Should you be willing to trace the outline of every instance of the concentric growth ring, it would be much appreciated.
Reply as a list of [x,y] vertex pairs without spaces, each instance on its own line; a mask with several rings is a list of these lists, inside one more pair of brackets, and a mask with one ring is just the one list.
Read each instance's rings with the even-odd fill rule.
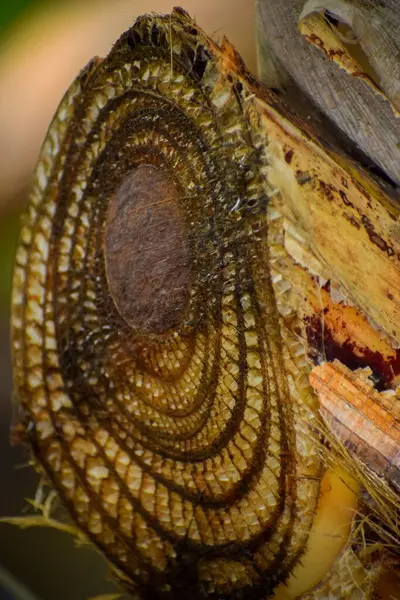
[[16,386],[23,412],[26,434],[37,458],[82,530],[101,548],[137,597],[162,598],[257,598],[266,596],[286,577],[304,550],[316,503],[317,481],[298,477],[300,443],[294,427],[293,400],[288,388],[274,297],[268,272],[265,182],[262,175],[264,141],[255,134],[246,107],[246,92],[233,74],[224,74],[213,53],[213,46],[181,10],[168,17],[144,16],[118,41],[107,58],[90,63],[69,89],[59,108],[44,144],[20,238],[14,282],[13,333]]

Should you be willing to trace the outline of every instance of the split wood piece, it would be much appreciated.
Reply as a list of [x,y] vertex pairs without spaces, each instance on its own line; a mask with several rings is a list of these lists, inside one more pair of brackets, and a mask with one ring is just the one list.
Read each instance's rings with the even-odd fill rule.
[[295,227],[286,217],[276,218],[287,210],[282,198],[276,197],[271,202],[268,213],[271,244],[278,247],[271,258],[271,274],[274,284],[279,293],[277,297],[278,307],[284,318],[287,327],[295,334],[307,338],[307,354],[314,364],[318,364],[322,361],[338,359],[351,369],[368,366],[372,369],[374,382],[380,389],[395,388],[400,382],[400,351],[393,346],[356,306],[350,304],[339,282],[330,277],[329,270],[317,258]]
[[400,487],[400,401],[393,390],[381,393],[374,390],[372,380],[368,378],[372,371],[365,369],[359,369],[353,372],[336,360],[332,363],[325,363],[313,369],[310,376],[310,383],[318,394],[321,404],[321,412],[328,421],[334,431],[350,451],[362,459],[369,468],[377,474],[384,477],[399,491]]
[[[334,62],[351,76],[361,79],[370,86],[375,93],[381,96],[384,100],[388,100],[387,96],[377,84],[372,76],[367,72],[366,65],[361,65],[359,61],[349,50],[349,46],[344,43],[343,38],[322,15],[312,13],[300,18],[299,29],[306,39],[317,48],[324,52],[327,57]],[[395,116],[399,117],[398,107],[391,103],[391,106]],[[397,100],[393,98],[394,103]]]
[[307,0],[300,16],[300,23],[305,21],[315,13],[332,17],[339,22],[351,27],[357,40],[379,78],[379,85],[398,110],[400,106],[400,64],[399,60],[400,50],[400,14],[398,2],[394,0],[390,0],[386,2],[378,2],[374,0]]
[[[345,71],[309,43],[298,30],[298,22],[304,6],[304,0],[256,0],[256,25],[260,76],[266,84],[281,87],[286,99],[296,110],[300,110],[304,116],[315,120],[315,112],[320,111],[349,138],[346,144],[346,150],[350,152],[352,145],[350,139],[370,158],[370,168],[377,164],[389,178],[398,183],[400,182],[400,122],[395,116],[388,100],[377,94],[365,80],[348,75]],[[400,22],[400,6],[395,0],[384,4],[388,7],[382,13],[386,25]],[[364,42],[370,47],[372,37],[367,37]],[[302,92],[311,103],[304,102]]]
[[[398,326],[400,315],[400,230],[399,226],[400,204],[394,201],[353,162],[321,145],[304,127],[302,131],[279,112],[279,106],[275,107],[259,98],[252,99],[259,117],[259,128],[267,133],[268,182],[282,192],[284,210],[290,220],[329,274],[329,278],[340,283],[341,288],[350,302],[359,308],[382,333],[397,347],[400,342],[400,333]],[[307,183],[303,179],[304,173],[308,175]]]

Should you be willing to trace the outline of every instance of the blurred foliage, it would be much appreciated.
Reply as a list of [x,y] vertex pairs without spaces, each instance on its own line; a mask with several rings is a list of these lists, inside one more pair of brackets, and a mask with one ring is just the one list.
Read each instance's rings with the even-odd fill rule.
[[[9,313],[13,264],[19,229],[19,216],[11,211],[4,215],[0,215],[0,317]],[[38,4],[37,0],[0,0],[0,38],[5,34],[12,23],[22,15],[26,9]]]
[[20,218],[18,213],[1,216],[0,221],[0,316],[4,316],[4,314],[8,314],[10,307],[11,286],[13,265],[16,245],[17,244]]
[[22,12],[28,7],[35,3],[33,0],[0,0],[0,36],[14,20],[19,17]]

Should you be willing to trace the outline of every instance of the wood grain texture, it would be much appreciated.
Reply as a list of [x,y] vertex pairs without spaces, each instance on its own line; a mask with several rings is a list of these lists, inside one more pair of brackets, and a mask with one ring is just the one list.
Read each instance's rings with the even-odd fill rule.
[[371,467],[376,473],[389,479],[396,490],[400,491],[400,411],[399,400],[394,391],[380,394],[373,389],[373,383],[369,376],[372,372],[364,369],[353,372],[346,368],[337,360],[332,363],[326,363],[314,369],[310,377],[311,384],[318,393],[321,403],[322,413],[327,419],[333,429],[351,451],[355,453]]
[[[364,81],[350,77],[316,48],[311,46],[299,33],[298,23],[304,4],[304,0],[257,0],[256,5],[256,13],[260,63],[266,60],[275,64],[274,72],[284,87],[288,101],[296,106],[300,90],[342,131],[370,158],[372,164],[378,165],[395,182],[400,183],[400,122],[394,115],[388,102],[374,93]],[[398,3],[394,0],[385,4],[385,21],[395,32],[394,37],[397,41],[400,19]],[[384,68],[386,78],[396,74],[391,72],[386,61]],[[398,62],[398,57],[393,56],[392,61]],[[265,72],[264,78],[270,76]],[[312,108],[309,108],[312,119]]]
[[398,2],[391,0],[383,2],[378,0],[327,0],[323,3],[319,0],[308,0],[305,4],[300,18],[315,12],[325,14],[351,27],[355,41],[358,41],[377,77],[381,88],[398,109],[400,108],[400,14]]

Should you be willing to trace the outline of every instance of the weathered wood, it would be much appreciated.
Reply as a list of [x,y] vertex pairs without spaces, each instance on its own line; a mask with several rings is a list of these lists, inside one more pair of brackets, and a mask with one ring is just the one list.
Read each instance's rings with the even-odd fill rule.
[[[299,32],[298,23],[305,0],[256,0],[256,13],[260,63],[267,59],[267,64],[275,66],[272,72],[279,73],[272,81],[280,82],[288,101],[295,107],[299,100],[299,89],[361,149],[371,159],[371,163],[377,165],[395,182],[400,183],[400,122],[395,116],[389,103],[371,89],[368,83],[358,78],[351,77],[320,51],[308,43]],[[384,12],[385,22],[393,35],[394,41],[398,39],[400,16],[400,5],[394,0],[386,4],[388,12]],[[364,18],[354,20],[366,47],[371,47],[371,39],[374,39],[373,47],[384,44],[380,38],[376,38],[377,28],[366,30]],[[383,54],[386,60],[374,61],[376,66],[385,82],[389,81],[387,60],[388,52]],[[271,68],[261,68],[260,74],[266,83],[270,83]],[[393,83],[390,89],[397,90]]]
[[382,2],[375,0],[318,0],[307,0],[301,15],[301,19],[312,13],[326,13],[352,28],[356,38],[379,78],[379,84],[391,101],[399,108],[400,104],[400,10],[398,0],[390,0],[386,2]]

